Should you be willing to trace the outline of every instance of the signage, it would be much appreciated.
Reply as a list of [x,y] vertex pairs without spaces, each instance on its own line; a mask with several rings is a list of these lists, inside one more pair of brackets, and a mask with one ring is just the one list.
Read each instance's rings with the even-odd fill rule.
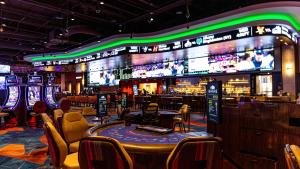
[[28,76],[28,84],[42,84],[43,82],[43,77],[39,75],[40,76]]
[[297,43],[297,33],[292,31],[288,27],[281,25],[260,25],[258,26],[246,27],[242,27],[235,30],[224,32],[200,36],[195,38],[187,39],[181,41],[177,41],[167,44],[161,44],[149,46],[136,46],[122,47],[116,48],[91,55],[86,56],[81,58],[77,58],[73,60],[48,61],[44,62],[33,62],[33,66],[44,66],[57,65],[61,65],[86,62],[98,59],[114,56],[128,54],[156,53],[188,48],[205,45],[232,40],[238,39],[255,36],[268,35],[282,35],[287,37],[296,43]]
[[108,112],[107,105],[108,105],[107,102],[108,104],[107,99],[107,95],[103,94],[98,94],[97,97],[97,103],[96,108],[97,112],[97,116],[100,117],[107,115],[107,110]]
[[213,82],[209,82],[206,86],[207,111],[208,121],[210,121],[217,124],[221,122],[221,113],[222,105],[221,107],[222,101],[222,82],[220,81],[217,81]]

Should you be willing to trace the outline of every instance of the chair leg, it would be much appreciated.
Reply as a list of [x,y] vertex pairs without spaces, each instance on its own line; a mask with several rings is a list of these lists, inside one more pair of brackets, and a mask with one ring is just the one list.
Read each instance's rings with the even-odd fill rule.
[[182,123],[183,129],[186,134],[185,124],[183,123]]

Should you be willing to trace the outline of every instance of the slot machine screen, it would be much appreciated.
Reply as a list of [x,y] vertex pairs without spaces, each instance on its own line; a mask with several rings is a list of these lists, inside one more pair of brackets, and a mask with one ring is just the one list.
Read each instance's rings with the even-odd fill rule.
[[5,107],[11,107],[15,106],[18,100],[19,94],[18,86],[9,86],[8,88],[9,92],[8,90],[9,94],[8,99],[5,105]]
[[46,90],[46,95],[47,99],[50,104],[55,105],[56,104],[53,98],[53,87],[47,87]]
[[28,89],[28,94],[27,92],[28,100],[28,105],[30,106],[34,106],[34,105],[36,102],[41,100],[40,95],[40,86],[29,86]]

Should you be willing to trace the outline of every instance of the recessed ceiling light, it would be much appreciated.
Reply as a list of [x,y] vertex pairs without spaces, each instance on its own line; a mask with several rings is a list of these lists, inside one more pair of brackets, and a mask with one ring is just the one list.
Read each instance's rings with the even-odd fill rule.
[[3,27],[7,27],[7,25],[3,23],[2,25]]
[[104,5],[104,2],[102,1],[99,3],[102,5]]
[[288,43],[286,42],[283,44],[288,45]]
[[276,37],[276,39],[279,39],[279,37]]
[[45,44],[49,42],[45,41],[44,41]]
[[60,33],[59,36],[62,36],[64,34]]
[[71,18],[71,21],[74,21],[75,19],[76,18]]
[[280,39],[281,43],[283,40],[284,39]]
[[177,11],[176,14],[179,15],[183,14],[183,12],[181,11]]
[[1,6],[2,5],[5,5],[6,4],[5,1],[0,1]]

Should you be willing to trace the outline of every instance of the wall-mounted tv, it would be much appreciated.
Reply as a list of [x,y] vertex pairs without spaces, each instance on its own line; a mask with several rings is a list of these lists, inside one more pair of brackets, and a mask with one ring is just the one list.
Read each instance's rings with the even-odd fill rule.
[[119,78],[120,78],[118,74],[118,70],[103,70],[101,71],[96,71],[88,72],[88,79],[89,85],[93,86],[97,86],[104,85],[111,86],[118,85],[120,80]]

